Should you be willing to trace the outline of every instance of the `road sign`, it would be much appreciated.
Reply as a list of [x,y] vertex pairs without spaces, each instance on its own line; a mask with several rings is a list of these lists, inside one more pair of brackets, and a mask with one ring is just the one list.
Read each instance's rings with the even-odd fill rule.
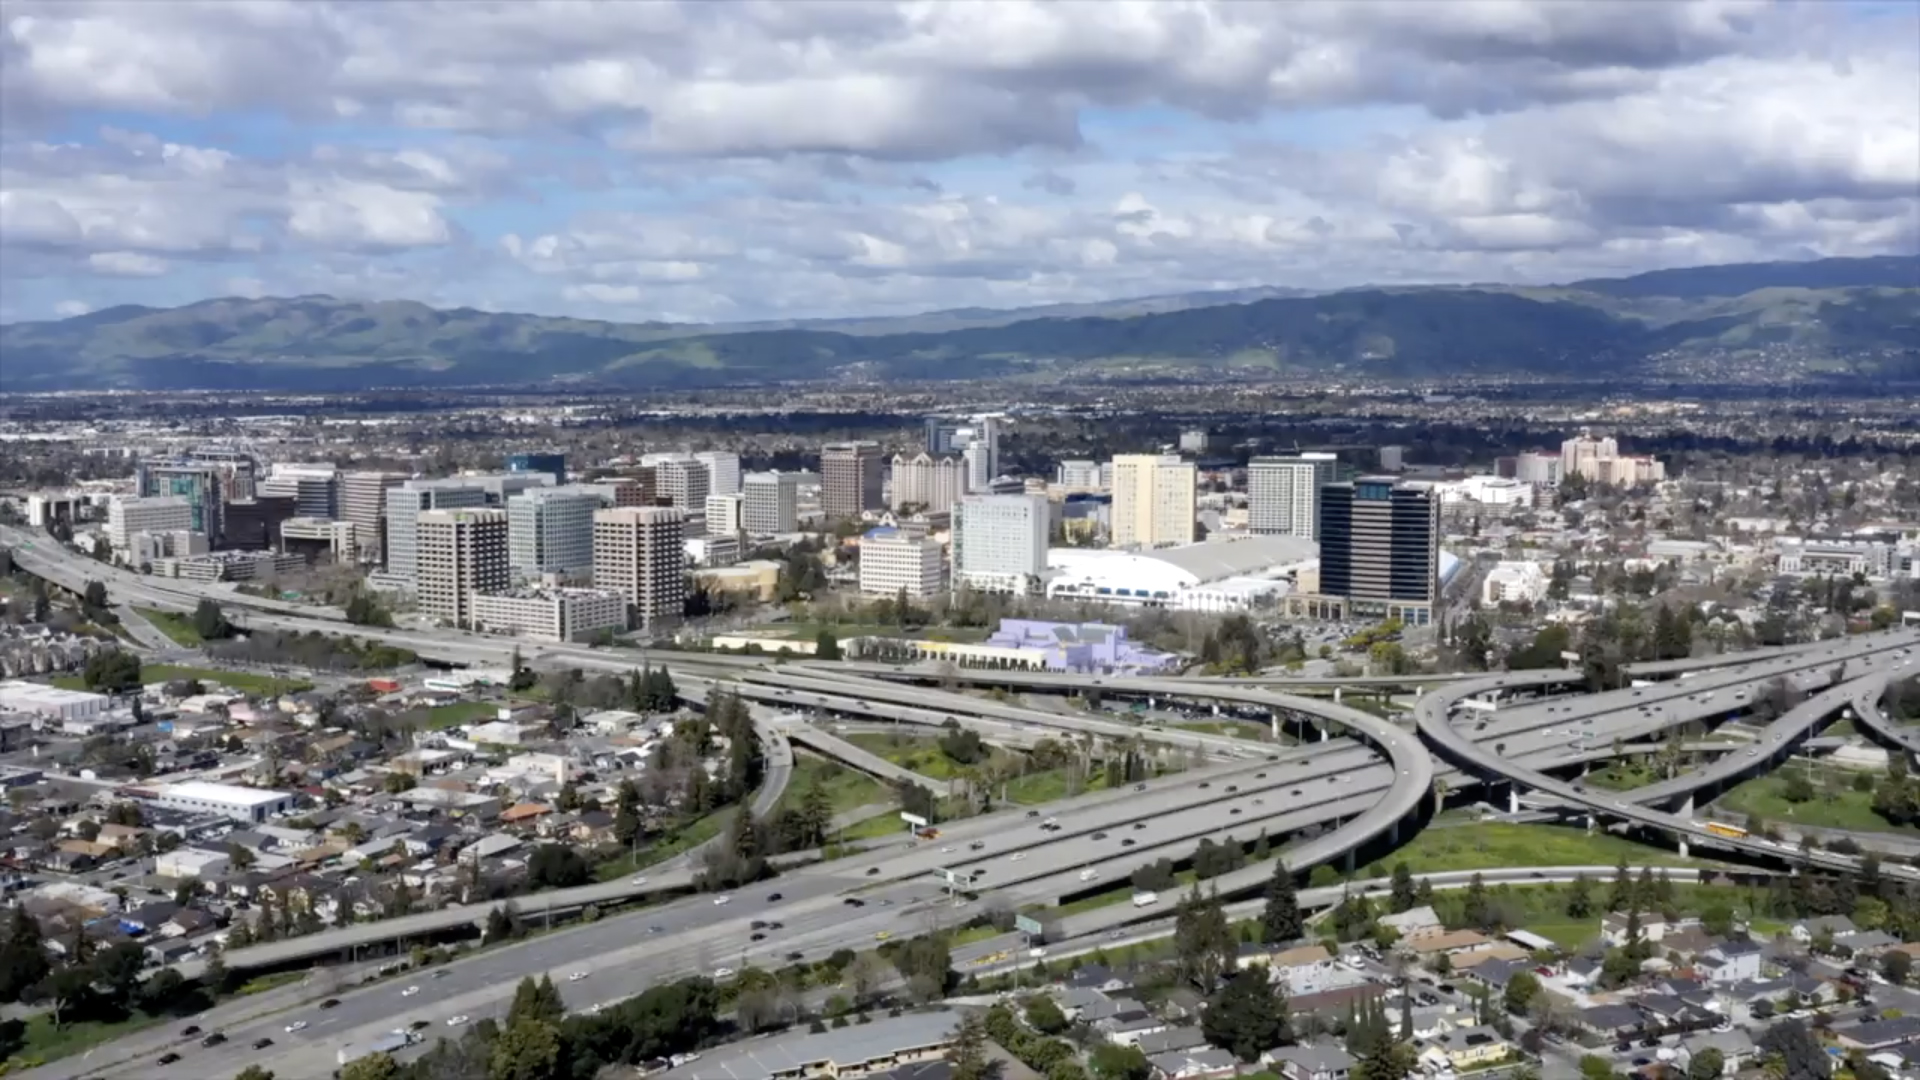
[[923,828],[928,826],[929,822],[927,818],[908,812],[902,811],[899,816],[906,823],[917,828]]
[[1017,915],[1015,921],[1017,931],[1032,936],[1042,935],[1044,931],[1042,925],[1037,920],[1025,915]]
[[1567,663],[1579,663],[1584,659],[1580,653],[1569,651],[1562,651],[1559,655],[1561,660]]

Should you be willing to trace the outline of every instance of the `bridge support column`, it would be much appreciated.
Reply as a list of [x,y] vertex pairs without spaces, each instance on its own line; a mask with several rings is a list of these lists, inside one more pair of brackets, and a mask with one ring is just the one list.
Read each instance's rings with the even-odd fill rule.
[[1596,819],[1594,815],[1590,813],[1585,816],[1585,825],[1587,833],[1592,833],[1596,831]]
[[1681,837],[1678,841],[1678,853],[1681,858],[1685,858],[1689,857],[1689,844],[1685,838]]
[[1342,703],[1343,692],[1343,688],[1336,686],[1333,692],[1333,699],[1336,704]]
[[1356,851],[1350,848],[1345,854],[1343,858],[1344,872],[1349,875],[1355,872],[1356,868]]
[[1330,730],[1324,726],[1319,729],[1320,733],[1320,737],[1319,741],[1324,742],[1328,741],[1330,737]]
[[1684,816],[1692,816],[1695,812],[1695,800],[1693,795],[1689,794],[1685,801],[1679,809],[1679,813]]
[[1509,813],[1516,814],[1520,811],[1520,798],[1521,792],[1518,784],[1509,784]]
[[1280,715],[1277,711],[1270,714],[1270,729],[1271,735],[1277,742],[1280,738],[1282,733],[1281,729],[1282,725]]

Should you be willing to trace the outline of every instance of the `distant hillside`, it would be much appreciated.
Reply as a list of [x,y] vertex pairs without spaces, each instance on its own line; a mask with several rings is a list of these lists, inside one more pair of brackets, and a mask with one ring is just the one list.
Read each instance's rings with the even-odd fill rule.
[[1316,295],[1263,290],[1177,296],[1006,312],[965,309],[907,318],[723,327],[660,323],[632,324],[430,307],[409,301],[359,302],[323,297],[213,300],[173,309],[118,307],[67,320],[0,326],[0,390],[171,389],[343,390],[379,386],[569,383],[626,387],[721,385],[856,375],[872,378],[984,378],[1034,371],[1136,367],[1258,367],[1281,373],[1361,373],[1382,377],[1422,377],[1477,373],[1589,375],[1598,369],[1625,374],[1648,355],[1789,347],[1845,358],[1838,368],[1870,377],[1920,369],[1920,257],[1701,267],[1548,288],[1490,286],[1352,290]]

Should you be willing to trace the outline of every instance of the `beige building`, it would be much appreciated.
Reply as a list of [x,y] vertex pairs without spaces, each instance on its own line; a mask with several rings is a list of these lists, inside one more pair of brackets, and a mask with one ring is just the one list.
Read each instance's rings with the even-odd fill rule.
[[829,520],[856,518],[864,511],[882,509],[882,496],[884,461],[879,444],[868,441],[828,444],[823,450],[821,458],[821,503],[824,516]]
[[512,584],[508,553],[509,528],[507,511],[498,509],[464,508],[418,512],[415,523],[417,601],[420,612],[458,627],[471,626],[472,598],[477,593],[504,591]]
[[686,594],[687,560],[685,549],[685,515],[674,507],[600,509],[594,516],[593,561],[595,587],[619,591],[633,610],[631,622],[648,629],[678,619],[683,613]]
[[471,598],[472,629],[554,642],[590,642],[606,630],[617,634],[627,630],[627,604],[624,594],[608,589],[552,588],[476,594]]
[[707,497],[705,505],[706,528],[709,535],[734,537],[745,529],[745,494],[714,494]]
[[936,596],[944,585],[945,555],[942,544],[902,529],[883,528],[874,530],[864,537],[860,546],[859,580],[861,593],[894,596],[903,591],[909,598],[924,599]]
[[1189,544],[1195,539],[1196,472],[1194,465],[1174,455],[1117,455],[1109,464],[1112,490],[1110,533],[1113,548],[1152,548]]
[[915,505],[932,514],[948,513],[965,493],[968,477],[965,464],[959,459],[950,457],[937,458],[923,451],[911,458],[897,454],[892,458],[889,506],[897,513]]
[[193,530],[192,505],[184,497],[155,496],[151,497],[116,497],[110,502],[107,535],[114,551],[127,551],[132,535],[142,532],[161,533]]

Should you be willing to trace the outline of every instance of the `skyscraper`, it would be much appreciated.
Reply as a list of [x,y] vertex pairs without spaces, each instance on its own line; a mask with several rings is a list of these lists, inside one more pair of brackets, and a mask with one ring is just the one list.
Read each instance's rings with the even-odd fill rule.
[[962,426],[958,421],[943,417],[927,417],[924,421],[924,449],[930,456],[939,457],[954,453],[959,449],[955,442],[955,436]]
[[1424,486],[1402,483],[1391,477],[1376,476],[1326,484],[1320,490],[1320,594],[1337,602],[1332,607],[1344,617],[1398,618],[1408,625],[1429,625],[1439,598],[1438,566],[1440,526],[1440,501]]
[[1117,548],[1154,548],[1192,543],[1195,535],[1196,467],[1174,455],[1117,455],[1109,465],[1113,495],[1111,514],[1111,546]]
[[224,503],[254,497],[254,471],[252,459],[237,451],[219,449],[198,451],[175,458],[141,462],[136,466],[135,495],[142,497],[177,497],[186,499],[192,508],[192,530],[205,534],[217,545],[224,535]]
[[711,493],[709,469],[706,464],[691,457],[668,457],[654,463],[658,496],[684,512],[704,511],[706,498]]
[[797,528],[798,475],[791,473],[759,472],[750,474],[743,480],[743,529],[750,535],[764,536],[794,532]]
[[616,590],[624,595],[633,612],[635,624],[648,630],[678,619],[683,614],[686,594],[687,558],[685,547],[685,514],[675,507],[602,509],[594,514],[593,571],[595,587]]
[[952,457],[935,458],[923,451],[910,459],[896,453],[891,462],[889,500],[891,508],[898,513],[913,505],[933,514],[949,512],[965,490],[964,466]]
[[379,561],[385,548],[386,491],[406,481],[407,475],[395,472],[371,471],[346,471],[339,475],[339,519],[355,524],[354,536],[362,561]]
[[1256,535],[1286,535],[1317,540],[1320,487],[1336,479],[1337,457],[1332,453],[1310,452],[1292,457],[1256,457],[1250,461],[1248,471],[1248,497],[1249,531]]
[[1030,594],[1046,570],[1051,523],[1050,503],[1044,495],[976,495],[963,498],[954,510],[955,519],[952,527],[954,582],[979,591]]
[[331,464],[276,463],[271,468],[269,475],[255,485],[259,496],[292,497],[297,516],[330,520],[338,518],[339,508],[339,476],[337,468]]
[[709,484],[708,495],[728,495],[741,493],[742,475],[739,454],[728,451],[703,451],[695,454],[694,458],[707,467]]
[[480,485],[457,478],[434,480],[412,480],[386,490],[386,510],[387,532],[385,555],[388,573],[405,578],[417,578],[417,523],[420,512],[430,510],[485,507],[488,503],[488,492]]
[[509,524],[509,563],[515,574],[530,578],[542,575],[585,576],[592,571],[594,513],[607,503],[599,492],[575,487],[532,488],[511,497],[505,502]]
[[822,450],[821,463],[822,491],[821,498],[823,514],[830,520],[856,518],[864,511],[882,509],[883,461],[880,445],[869,440],[826,445]]
[[507,512],[499,509],[467,508],[419,511],[414,517],[417,545],[416,588],[419,611],[457,627],[471,626],[472,598],[475,593],[504,591],[512,585],[508,554],[509,525]]

